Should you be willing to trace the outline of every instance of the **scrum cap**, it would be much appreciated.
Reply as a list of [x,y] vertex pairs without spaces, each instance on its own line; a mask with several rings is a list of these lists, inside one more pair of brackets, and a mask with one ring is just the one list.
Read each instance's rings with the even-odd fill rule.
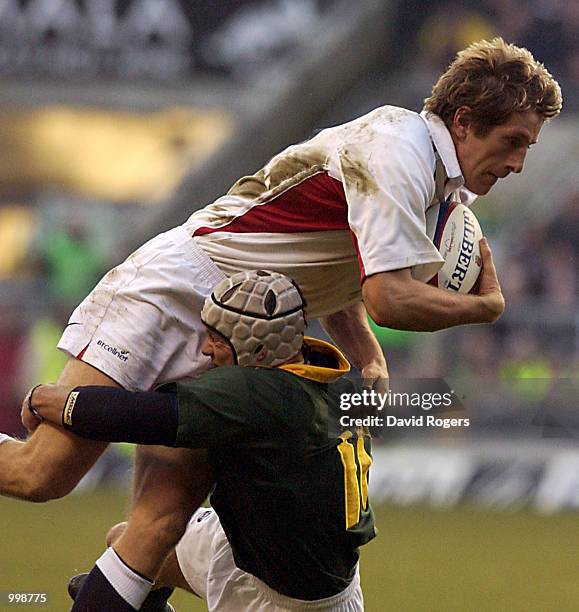
[[295,355],[302,348],[305,326],[304,308],[305,304],[299,290],[292,280],[280,273],[259,270],[238,273],[220,282],[205,301],[201,314],[201,319],[206,325],[226,338],[232,346],[236,359],[236,363],[241,366],[274,366],[282,363]]

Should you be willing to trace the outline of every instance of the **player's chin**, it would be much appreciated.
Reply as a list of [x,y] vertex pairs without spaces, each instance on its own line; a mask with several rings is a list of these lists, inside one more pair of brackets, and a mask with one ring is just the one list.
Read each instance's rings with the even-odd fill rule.
[[486,173],[481,175],[474,180],[469,182],[465,185],[470,191],[479,196],[486,195],[496,183],[498,181],[498,177],[490,173]]
[[482,183],[482,182],[475,185],[474,187],[470,188],[470,192],[471,191],[478,196],[483,196],[487,194],[491,189],[495,183],[496,181],[492,183]]

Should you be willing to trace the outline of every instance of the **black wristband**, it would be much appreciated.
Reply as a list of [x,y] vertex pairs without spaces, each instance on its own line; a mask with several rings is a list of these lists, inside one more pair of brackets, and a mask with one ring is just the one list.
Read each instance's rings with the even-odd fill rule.
[[28,409],[36,418],[40,420],[44,420],[43,418],[33,406],[32,403],[32,397],[34,392],[38,387],[42,385],[42,383],[36,385],[29,391],[28,396]]

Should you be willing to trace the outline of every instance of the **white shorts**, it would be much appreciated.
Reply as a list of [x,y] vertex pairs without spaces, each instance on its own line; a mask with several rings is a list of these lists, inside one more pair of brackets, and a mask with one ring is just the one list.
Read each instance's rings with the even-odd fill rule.
[[205,297],[225,276],[200,248],[184,227],[179,226],[152,239],[103,277],[96,287],[74,311],[58,345],[60,349],[100,370],[128,390],[148,390],[156,384],[182,379],[198,374],[209,367],[210,360],[202,355],[200,351],[204,336],[204,329],[200,319],[200,313]]
[[252,575],[237,568],[233,559],[231,548],[215,511],[209,508],[200,508],[194,514],[183,537],[176,548],[177,559],[184,577],[195,593],[207,602],[208,612],[272,612],[314,610],[320,610],[336,612],[360,612],[364,610],[363,599],[358,570],[353,580],[345,590],[335,596],[313,601],[298,600],[284,596],[272,589]]

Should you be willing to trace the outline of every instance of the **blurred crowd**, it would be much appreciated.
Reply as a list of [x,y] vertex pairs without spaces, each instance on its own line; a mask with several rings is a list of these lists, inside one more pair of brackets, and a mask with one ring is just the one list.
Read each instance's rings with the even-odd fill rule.
[[413,68],[427,72],[438,72],[451,61],[457,51],[465,47],[473,41],[501,35],[507,40],[528,48],[536,58],[543,62],[562,85],[566,110],[578,109],[577,93],[579,85],[579,2],[566,0],[432,0],[428,2],[420,0],[399,3],[400,23],[405,25],[398,29],[398,46],[410,51],[408,57]]
[[67,358],[55,348],[72,309],[90,290],[106,266],[107,258],[97,240],[90,236],[86,223],[89,217],[83,217],[79,215],[57,225],[38,224],[36,236],[29,243],[28,250],[17,266],[16,273],[21,280],[27,279],[24,293],[8,294],[2,301],[2,315],[0,325],[0,432],[22,433],[19,414],[20,402],[27,389],[36,383],[55,381]]

